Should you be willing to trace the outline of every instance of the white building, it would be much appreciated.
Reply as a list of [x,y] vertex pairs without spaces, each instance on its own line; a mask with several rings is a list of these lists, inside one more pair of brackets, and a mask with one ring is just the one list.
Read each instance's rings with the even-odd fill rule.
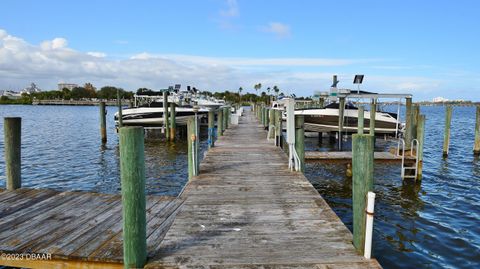
[[41,88],[40,90],[35,84],[35,83],[32,82],[31,85],[23,89],[20,93],[26,93],[30,94],[34,93],[41,92]]
[[74,89],[72,88],[78,87],[78,85],[77,84],[69,83],[58,83],[58,90],[61,91],[65,88],[69,89],[70,91]]

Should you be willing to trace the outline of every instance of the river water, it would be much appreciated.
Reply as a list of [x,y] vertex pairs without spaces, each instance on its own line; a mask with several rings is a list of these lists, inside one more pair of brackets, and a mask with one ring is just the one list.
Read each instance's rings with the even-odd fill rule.
[[[400,164],[375,165],[374,190],[377,195],[375,213],[373,254],[385,268],[478,268],[480,264],[480,161],[472,155],[475,119],[475,107],[456,107],[453,114],[451,146],[448,158],[442,158],[444,107],[422,107],[420,111],[427,116],[424,155],[424,176],[421,183],[405,182],[400,179]],[[64,190],[80,190],[110,193],[118,193],[120,189],[119,179],[118,140],[114,128],[113,115],[117,108],[107,107],[108,142],[103,146],[100,140],[98,107],[52,106],[18,106],[0,105],[0,117],[13,116],[22,116],[22,183],[24,187]],[[147,188],[148,194],[163,195],[177,195],[187,181],[187,146],[184,142],[166,143],[160,139],[152,137],[145,141]],[[351,200],[351,179],[345,178],[345,165],[330,165],[314,163],[307,163],[305,174],[350,230],[352,223]],[[333,148],[326,137],[320,146],[316,137],[306,139],[306,149],[311,150],[324,150]],[[5,187],[5,166],[3,156],[0,161],[0,189]],[[3,120],[0,120],[0,151],[3,155]],[[205,129],[202,133],[201,152],[206,150]],[[378,139],[377,147],[382,148],[388,146],[388,142]],[[349,141],[345,141],[345,149],[349,149]]]

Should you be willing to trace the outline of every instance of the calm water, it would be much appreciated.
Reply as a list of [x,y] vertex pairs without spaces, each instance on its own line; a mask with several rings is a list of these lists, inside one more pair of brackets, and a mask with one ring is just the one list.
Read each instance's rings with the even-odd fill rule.
[[[426,132],[426,143],[424,151],[424,177],[420,185],[400,180],[400,165],[381,165],[375,167],[375,190],[377,194],[374,239],[374,255],[385,268],[478,268],[480,261],[480,160],[475,159],[472,154],[475,114],[474,107],[454,108],[450,154],[447,159],[442,159],[442,148],[444,117],[444,107],[422,107],[422,113],[427,115]],[[116,109],[108,106],[108,143],[102,147],[99,132],[98,107],[24,106],[0,106],[0,116],[19,116],[23,118],[22,155],[23,187],[50,188],[60,190],[84,190],[111,193],[118,193],[120,189],[119,179],[118,142],[112,117]],[[187,180],[186,143],[166,143],[158,139],[147,139],[146,144],[147,189],[150,194],[176,195]],[[351,206],[351,180],[344,177],[345,169],[344,165],[321,165],[308,162],[306,175],[348,227],[352,225]],[[332,147],[325,138],[321,147],[317,146],[317,138],[305,139],[309,150],[324,150]],[[5,187],[4,157],[0,161],[0,187]],[[3,120],[0,120],[0,150],[3,156]],[[388,142],[377,140],[377,148],[388,147]],[[200,150],[205,151],[205,132]],[[349,141],[345,141],[345,149],[349,148]]]
[[[99,107],[87,106],[11,106],[0,105],[0,117],[11,116],[22,116],[22,186],[36,188],[50,188],[58,190],[83,190],[108,193],[116,193],[120,192],[118,136],[115,131],[113,117],[117,109],[113,107],[107,107],[107,134],[108,142],[103,146],[100,139],[99,122]],[[174,143],[166,143],[156,135],[145,141],[147,189],[149,194],[168,195],[177,195],[186,182],[188,176],[187,165],[187,144],[182,142]],[[3,154],[3,118],[0,122],[0,133],[2,138],[0,144],[2,155],[0,162],[0,188],[5,187],[5,168]],[[206,147],[206,140],[203,138],[200,148],[202,153]]]

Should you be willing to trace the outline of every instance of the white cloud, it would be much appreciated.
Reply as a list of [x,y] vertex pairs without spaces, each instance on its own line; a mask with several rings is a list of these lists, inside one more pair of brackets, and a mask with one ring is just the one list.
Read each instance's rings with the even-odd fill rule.
[[238,4],[236,0],[227,0],[226,3],[227,8],[225,9],[220,10],[220,16],[227,18],[236,17],[240,16],[239,15],[239,9]]
[[87,52],[88,55],[93,56],[99,58],[103,58],[107,56],[105,53],[99,52]]
[[[60,38],[45,41],[38,45],[33,45],[20,38],[9,35],[6,31],[0,29],[0,90],[10,88],[18,90],[35,81],[42,89],[54,89],[59,81],[82,84],[89,81],[96,86],[113,85],[132,90],[142,87],[157,89],[177,83],[185,85],[194,85],[201,89],[217,90],[236,89],[241,86],[247,91],[253,92],[253,85],[260,82],[266,87],[277,85],[286,93],[308,96],[316,90],[326,91],[331,83],[331,75],[338,74],[342,87],[354,87],[351,83],[355,70],[362,70],[370,64],[376,64],[380,59],[340,59],[318,58],[259,58],[237,57],[213,57],[186,55],[158,54],[142,52],[123,59],[112,59],[102,52],[82,52],[69,48],[67,40]],[[443,95],[438,91],[455,85],[456,77],[452,78],[443,77],[442,80],[423,77],[402,75],[378,76],[367,74],[362,89],[385,92],[407,92],[425,94]],[[477,85],[478,81],[472,84],[473,79],[465,79],[466,84]]]
[[291,36],[291,31],[290,26],[279,22],[271,22],[266,26],[260,28],[260,29],[265,32],[274,34],[277,38],[287,38]]

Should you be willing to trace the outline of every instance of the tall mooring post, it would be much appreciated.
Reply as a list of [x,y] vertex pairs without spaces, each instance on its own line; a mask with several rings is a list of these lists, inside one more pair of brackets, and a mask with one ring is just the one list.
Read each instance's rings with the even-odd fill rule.
[[363,134],[364,132],[364,108],[363,106],[359,106],[358,109],[358,117],[357,130],[358,134]]
[[450,129],[451,125],[452,109],[452,105],[451,107],[450,105],[446,107],[445,118],[444,140],[443,143],[443,155],[444,157],[448,156],[450,139]]
[[4,120],[4,142],[6,174],[6,186],[7,190],[13,190],[21,188],[21,117],[5,117]]
[[[100,127],[101,139],[102,143],[106,143],[107,142],[107,138],[106,119],[106,109],[105,102],[100,102],[99,106],[100,110]],[[119,115],[118,122],[120,128],[120,113]]]
[[480,153],[480,106],[476,106],[476,115],[475,134],[473,151],[475,155],[479,155]]
[[340,150],[342,145],[343,139],[343,134],[342,136],[343,131],[344,119],[345,101],[345,97],[339,97],[339,108],[338,127],[338,146]]
[[122,101],[120,95],[120,91],[117,87],[117,98],[118,116],[118,128],[123,127],[123,123],[122,108]]
[[225,131],[227,129],[229,125],[228,123],[228,119],[229,107],[224,107],[223,110],[224,115],[223,116],[223,127]]
[[424,139],[425,133],[425,119],[426,121],[425,115],[418,114],[417,125],[417,127],[416,134],[418,142],[418,150],[417,148],[418,153],[418,157],[417,176],[416,180],[421,180],[422,178],[423,164],[423,153],[424,145],[425,137]]
[[416,104],[412,106],[412,140],[417,138],[417,130],[418,120],[420,113],[420,106]]
[[217,135],[218,137],[223,136],[223,109],[221,108],[220,107],[217,111]]
[[208,111],[208,147],[209,149],[213,147],[214,147],[215,131],[214,123],[214,119],[215,113],[213,109],[212,109]]
[[176,133],[176,105],[173,101],[171,104],[170,102],[170,134],[169,132],[170,137],[170,141],[175,141]]
[[372,135],[373,135],[374,139],[374,143],[375,141],[375,126],[376,120],[375,122],[376,114],[376,110],[377,100],[374,98],[372,98],[370,107],[370,111],[369,128],[369,134]]
[[352,144],[352,167],[353,172],[352,187],[353,217],[353,243],[358,252],[364,254],[366,224],[366,199],[368,191],[373,191],[373,173],[374,165],[373,167],[374,157],[374,135],[358,134],[354,134]]
[[198,121],[197,116],[189,117],[187,122],[188,154],[188,171],[189,179],[191,179],[199,174],[199,160],[198,151],[199,147],[198,128]]
[[119,131],[120,162],[123,221],[123,242],[124,268],[141,268],[145,265],[147,256],[146,231],[146,206],[145,183],[144,139],[144,131],[143,127],[122,127]]
[[168,140],[170,136],[169,133],[169,124],[168,105],[168,93],[167,91],[163,91],[163,106],[164,112],[163,112],[165,135]]
[[275,136],[276,136],[275,140],[275,144],[277,147],[281,146],[282,128],[282,111],[278,110],[275,110],[275,114],[276,114],[275,118],[276,122],[275,127]]
[[295,151],[296,151],[300,161],[300,172],[305,172],[305,160],[304,133],[304,116],[302,115],[296,115],[295,118]]
[[404,133],[405,139],[405,146],[409,149],[411,144],[412,138],[412,98],[410,97],[406,97],[406,105],[405,128],[405,135]]

